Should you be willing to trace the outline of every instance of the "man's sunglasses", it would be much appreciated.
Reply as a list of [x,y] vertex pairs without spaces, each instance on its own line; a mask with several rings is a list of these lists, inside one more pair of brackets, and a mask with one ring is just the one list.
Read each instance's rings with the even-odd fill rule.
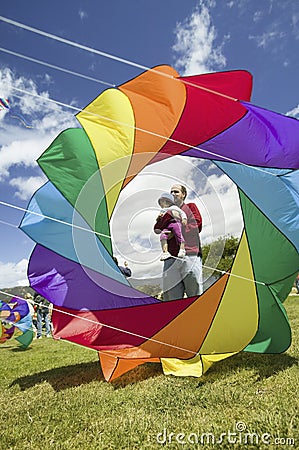
[[180,191],[178,190],[172,190],[171,193],[180,193]]

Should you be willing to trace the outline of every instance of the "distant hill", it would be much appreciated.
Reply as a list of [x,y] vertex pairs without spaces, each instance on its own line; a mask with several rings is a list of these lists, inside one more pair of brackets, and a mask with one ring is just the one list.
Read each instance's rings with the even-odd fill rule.
[[[33,295],[35,291],[31,288],[28,286],[15,286],[17,287],[9,288],[4,288],[0,290],[3,292],[5,292],[11,295],[16,296],[23,298],[25,297],[26,293],[31,293],[29,294]],[[7,301],[9,301],[11,297],[9,296],[5,296],[4,294],[0,294],[0,299],[6,302]]]
[[162,277],[148,278],[134,278],[134,276],[127,278],[127,280],[133,288],[136,288],[140,286],[150,285],[159,286],[160,286],[162,290]]
[[[133,277],[129,277],[128,280],[131,286],[136,289],[147,294],[147,295],[156,296],[160,294],[162,290],[162,278],[155,278],[154,280],[149,278],[139,279]],[[26,293],[30,293],[33,296],[35,292],[33,289],[28,286],[18,286],[11,288],[4,288],[0,291],[6,292],[11,295],[20,297],[25,298]],[[215,276],[211,276],[204,284],[204,290],[206,290],[219,278]],[[0,293],[0,300],[5,301],[9,301],[11,297]]]

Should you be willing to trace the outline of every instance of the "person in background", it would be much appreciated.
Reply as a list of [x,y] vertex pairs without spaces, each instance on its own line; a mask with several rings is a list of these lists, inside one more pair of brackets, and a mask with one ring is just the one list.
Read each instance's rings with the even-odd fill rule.
[[131,277],[132,273],[131,269],[129,267],[127,262],[125,260],[124,262],[124,266],[119,266],[117,258],[114,255],[113,259],[116,264],[119,268],[123,275],[128,278],[129,277]]
[[[163,270],[163,300],[168,301],[183,298],[185,294],[189,297],[197,296],[203,293],[202,278],[202,253],[200,239],[200,233],[202,229],[202,218],[197,206],[193,203],[184,203],[187,196],[187,191],[184,185],[176,184],[171,187],[171,194],[173,195],[175,204],[184,211],[187,217],[187,224],[182,226],[182,232],[184,237],[186,256],[183,258],[178,258],[179,246],[174,236],[170,235],[168,239],[168,250],[172,257],[165,260]],[[159,215],[154,226],[154,231],[165,229],[166,222],[165,217]]]
[[50,338],[51,336],[51,329],[49,316],[49,312],[50,302],[49,302],[43,297],[39,294],[35,293],[33,298],[35,303],[37,306],[37,339],[43,338],[42,337],[42,331],[43,323],[44,321],[45,325],[46,337]]

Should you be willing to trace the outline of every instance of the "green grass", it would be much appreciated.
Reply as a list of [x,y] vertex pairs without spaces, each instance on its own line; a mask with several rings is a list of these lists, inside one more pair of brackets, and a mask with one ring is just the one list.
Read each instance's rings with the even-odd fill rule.
[[[286,305],[293,332],[293,344],[285,354],[275,355],[259,355],[242,353],[215,365],[201,379],[169,377],[164,376],[159,364],[148,364],[141,366],[111,383],[104,382],[96,353],[89,350],[64,342],[45,339],[35,341],[28,350],[20,350],[14,340],[0,346],[0,375],[1,379],[0,410],[0,449],[34,449],[38,450],[57,449],[87,450],[91,449],[156,449],[160,448],[181,449],[207,449],[256,448],[263,449],[299,448],[298,425],[298,389],[299,321],[298,316],[299,296],[288,297]],[[221,442],[212,445],[212,437],[203,437],[204,443],[195,443],[202,433],[213,433],[215,441],[221,440],[221,433],[226,433]],[[228,436],[228,432],[235,433],[237,422],[239,426],[246,425],[246,431]],[[282,440],[275,446],[274,438]],[[245,444],[246,432],[250,433]],[[295,443],[286,439],[295,439]],[[263,433],[269,433],[262,438]]]

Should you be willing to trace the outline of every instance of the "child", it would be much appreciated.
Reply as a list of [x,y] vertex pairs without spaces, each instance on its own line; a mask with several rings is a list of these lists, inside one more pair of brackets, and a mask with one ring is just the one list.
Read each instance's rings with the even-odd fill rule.
[[160,240],[163,254],[159,260],[163,261],[173,256],[168,252],[168,245],[167,240],[172,232],[179,245],[179,251],[177,257],[182,258],[186,255],[185,248],[185,243],[184,238],[182,234],[182,224],[186,225],[187,221],[187,217],[184,211],[174,204],[174,199],[173,194],[163,193],[158,200],[158,203],[162,209],[161,209],[159,218],[160,217],[168,213],[169,219],[167,223],[167,227],[163,229],[160,236]]

